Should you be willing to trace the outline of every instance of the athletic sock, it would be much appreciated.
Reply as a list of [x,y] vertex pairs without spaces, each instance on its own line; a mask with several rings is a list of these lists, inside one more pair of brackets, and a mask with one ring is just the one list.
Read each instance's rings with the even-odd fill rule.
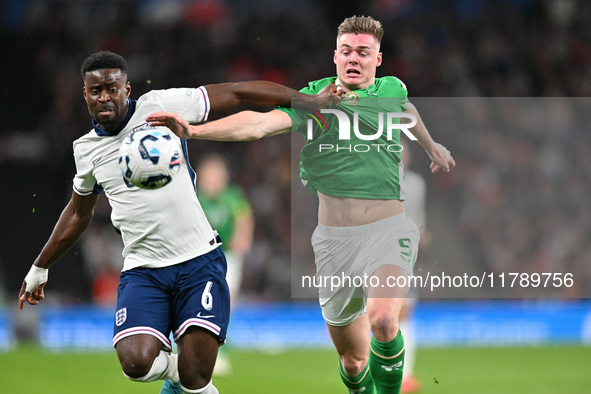
[[181,387],[185,393],[206,394],[219,394],[219,392],[216,387],[212,384],[211,380],[206,386],[200,389],[195,390],[191,390],[186,388],[181,384]]
[[364,369],[360,374],[355,377],[351,377],[347,374],[339,361],[339,370],[341,378],[343,382],[348,389],[351,394],[356,393],[370,394],[374,394],[375,390],[371,374],[369,370],[369,362]]
[[177,363],[177,356],[161,350],[157,357],[156,357],[148,374],[140,378],[132,378],[125,374],[125,376],[134,381],[151,382],[158,380],[168,379],[174,382],[179,382],[179,377]]
[[404,340],[399,329],[397,336],[392,340],[388,342],[381,342],[372,337],[370,348],[369,367],[376,389],[376,394],[389,394],[400,393],[403,375],[404,357]]

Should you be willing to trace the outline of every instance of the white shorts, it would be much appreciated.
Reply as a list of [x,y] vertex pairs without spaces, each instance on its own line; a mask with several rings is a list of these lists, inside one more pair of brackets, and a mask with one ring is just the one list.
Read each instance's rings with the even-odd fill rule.
[[[334,326],[343,326],[351,323],[366,311],[366,294],[362,279],[370,277],[382,265],[394,265],[400,267],[410,276],[413,272],[413,268],[417,257],[420,234],[415,222],[403,213],[366,225],[351,227],[328,227],[319,224],[312,235],[312,244],[315,255],[317,283],[327,283],[323,286],[319,286],[319,299],[326,322]],[[341,283],[338,287],[331,286],[336,283]]]
[[241,286],[243,275],[244,258],[242,255],[234,253],[230,251],[226,251],[225,254],[227,262],[227,274],[226,278],[230,289],[230,291],[233,297],[238,297],[240,293]]

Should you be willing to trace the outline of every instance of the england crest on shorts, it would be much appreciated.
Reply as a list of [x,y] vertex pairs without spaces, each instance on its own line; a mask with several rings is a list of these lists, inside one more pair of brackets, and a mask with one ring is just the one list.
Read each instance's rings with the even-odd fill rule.
[[122,308],[116,312],[115,318],[115,322],[116,326],[120,326],[125,322],[127,317],[126,308]]

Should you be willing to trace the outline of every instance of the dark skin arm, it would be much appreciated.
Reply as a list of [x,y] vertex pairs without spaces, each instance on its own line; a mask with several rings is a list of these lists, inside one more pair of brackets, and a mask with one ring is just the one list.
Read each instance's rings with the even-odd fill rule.
[[332,85],[333,89],[326,88],[317,95],[308,95],[276,83],[265,81],[248,81],[246,82],[226,83],[205,85],[210,101],[211,109],[215,111],[225,110],[238,105],[252,105],[269,107],[280,106],[290,107],[292,99],[297,100],[299,105],[317,108],[321,108],[330,104],[341,101],[342,92],[337,92],[336,86]]
[[[99,195],[93,194],[86,196],[81,196],[73,192],[71,199],[62,212],[51,234],[49,239],[36,259],[34,265],[43,268],[49,268],[73,246],[79,239],[88,226],[94,214],[94,208],[98,200]],[[44,287],[46,283],[42,283],[31,293],[26,291],[26,281],[23,281],[19,295],[19,309],[22,309],[25,301],[32,305],[38,304],[38,301],[44,298]]]

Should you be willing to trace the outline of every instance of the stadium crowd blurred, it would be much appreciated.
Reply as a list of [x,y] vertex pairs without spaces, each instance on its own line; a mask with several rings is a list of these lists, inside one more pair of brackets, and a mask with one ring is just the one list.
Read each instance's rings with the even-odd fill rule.
[[[588,98],[591,93],[591,3],[583,0],[428,1],[396,0],[349,1],[197,0],[74,1],[9,0],[2,3],[1,43],[6,55],[0,66],[3,77],[0,135],[1,213],[7,230],[0,253],[0,285],[13,301],[24,276],[70,193],[74,170],[70,143],[91,127],[83,97],[79,65],[89,53],[105,49],[120,53],[128,60],[133,99],[148,90],[263,78],[301,89],[307,81],[334,74],[332,58],[336,28],[345,16],[368,14],[382,20],[386,33],[382,45],[384,63],[378,70],[379,75],[396,75],[407,84],[411,98],[463,97],[466,105],[486,97],[552,97],[544,112],[554,123],[537,124],[535,109],[528,113],[529,125],[490,133],[457,123],[454,129],[427,122],[432,134],[452,151],[459,167],[453,173],[436,177],[428,176],[428,162],[416,160],[414,168],[429,180],[430,223],[438,216],[447,220],[432,230],[435,239],[428,253],[433,259],[498,272],[573,272],[576,285],[560,295],[591,297],[591,204],[586,192],[591,176],[591,145]],[[192,141],[189,148],[194,160],[207,151],[221,152],[229,161],[234,181],[246,190],[255,214],[256,231],[252,249],[246,259],[242,294],[249,299],[278,300],[290,298],[291,210],[299,202],[292,197],[290,135],[249,143],[216,143]],[[62,301],[85,300],[110,302],[108,290],[122,263],[117,251],[104,253],[119,242],[109,222],[109,208],[105,202],[97,210],[93,226],[80,245],[50,275],[52,293],[62,293]],[[461,248],[450,254],[436,235],[444,230],[446,243]],[[501,115],[485,115],[511,118],[513,106],[504,103]],[[292,247],[310,249],[308,239],[304,237]],[[476,118],[479,114],[477,105],[470,113]]]

